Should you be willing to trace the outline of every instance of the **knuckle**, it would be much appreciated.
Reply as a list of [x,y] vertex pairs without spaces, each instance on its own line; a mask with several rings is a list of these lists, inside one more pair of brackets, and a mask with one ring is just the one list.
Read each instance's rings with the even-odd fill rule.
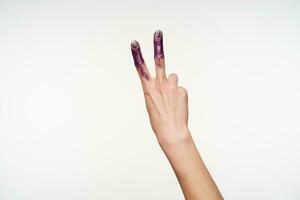
[[168,78],[168,82],[167,84],[169,89],[172,90],[176,90],[178,87],[178,78],[177,74],[171,73],[173,74],[170,74]]
[[144,89],[144,96],[147,96],[145,97],[150,96],[150,92],[147,90],[146,92]]
[[183,96],[185,97],[189,95],[188,94],[187,90],[183,87],[179,87],[178,89],[178,93]]
[[144,90],[144,95],[147,96],[145,95],[150,96],[154,96],[154,94],[155,94],[157,89],[153,86],[151,85],[150,85],[145,89]]
[[168,78],[168,80],[172,81],[176,80],[174,81],[178,80],[178,75],[174,73],[171,73]]
[[172,92],[176,92],[177,88],[178,87],[174,84],[168,84],[168,85],[167,89]]

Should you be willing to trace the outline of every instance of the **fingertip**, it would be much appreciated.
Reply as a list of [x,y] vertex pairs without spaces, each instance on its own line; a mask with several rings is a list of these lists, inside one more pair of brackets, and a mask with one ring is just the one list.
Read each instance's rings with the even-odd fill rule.
[[162,37],[163,33],[162,30],[158,29],[156,29],[154,33],[154,36],[157,37]]
[[171,85],[177,86],[178,84],[178,75],[174,73],[171,73],[168,77],[168,81],[170,84]]
[[139,41],[133,40],[131,43],[131,50],[134,61],[135,66],[137,67],[141,67],[145,62],[142,55],[139,43],[137,42]]
[[134,40],[132,40],[131,43],[131,48],[135,48],[134,49],[139,47],[139,45],[138,41]]
[[134,62],[134,64],[141,78],[148,80],[150,80],[150,76],[147,69],[141,50],[140,46],[138,42],[139,41],[133,40],[131,42],[131,50]]
[[178,91],[184,95],[188,95],[188,92],[186,88],[180,86],[179,88],[178,86]]
[[171,80],[178,80],[178,75],[175,73],[171,73],[170,75],[169,73],[168,79]]
[[163,40],[163,33],[160,29],[156,30],[153,37],[154,49],[154,57],[155,59],[160,58],[164,58]]

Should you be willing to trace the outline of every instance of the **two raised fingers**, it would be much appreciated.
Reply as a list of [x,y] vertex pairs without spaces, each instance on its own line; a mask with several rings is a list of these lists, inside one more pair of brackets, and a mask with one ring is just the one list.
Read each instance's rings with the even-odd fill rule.
[[[163,49],[163,35],[162,31],[159,30],[154,33],[153,39],[154,49],[154,56],[156,72],[156,77],[161,80],[166,79],[165,70],[164,50]],[[147,83],[146,82],[150,80],[151,78],[150,74],[148,70],[145,62],[142,55],[140,46],[138,42],[134,40],[134,41],[131,42],[131,49],[134,62],[136,68],[143,84],[143,85]]]

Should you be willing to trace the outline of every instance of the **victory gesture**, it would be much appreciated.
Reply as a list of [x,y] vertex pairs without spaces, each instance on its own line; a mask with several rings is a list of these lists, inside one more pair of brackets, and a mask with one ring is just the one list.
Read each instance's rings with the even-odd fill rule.
[[133,41],[131,44],[131,49],[134,61],[134,63],[141,80],[146,102],[146,107],[149,115],[152,128],[156,135],[160,145],[164,146],[186,140],[190,139],[187,123],[188,121],[188,98],[186,89],[182,87],[178,87],[178,78],[176,74],[170,74],[168,78],[166,77],[165,68],[165,61],[163,45],[163,33],[159,30],[154,33],[153,41],[154,47],[154,60],[156,72],[156,77],[151,77],[141,52],[141,47],[137,41]]
[[189,200],[198,200],[223,199],[218,189],[203,162],[192,139],[188,126],[188,97],[186,89],[178,86],[178,76],[175,74],[171,74],[166,78],[165,61],[163,42],[163,32],[159,30],[154,33],[153,39],[154,49],[154,59],[156,76],[152,77],[149,72],[141,51],[140,44],[136,41],[131,42],[131,49],[134,63],[140,78],[145,98],[146,107],[148,112],[152,128],[161,147],[171,164],[177,177],[186,199]]

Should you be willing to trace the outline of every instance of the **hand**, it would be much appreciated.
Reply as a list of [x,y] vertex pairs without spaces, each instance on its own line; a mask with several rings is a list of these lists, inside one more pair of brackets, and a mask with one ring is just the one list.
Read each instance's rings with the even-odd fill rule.
[[163,48],[163,34],[161,30],[154,32],[153,44],[154,42],[154,57],[156,73],[156,77],[151,77],[142,55],[140,45],[136,40],[131,43],[131,49],[135,65],[142,83],[142,87],[144,92],[146,106],[149,116],[151,125],[160,145],[163,147],[172,144],[176,144],[185,141],[190,140],[190,134],[188,130],[188,95],[186,89],[182,87],[178,87],[178,78],[176,74],[170,74],[168,78],[166,77],[165,68],[165,60]]
[[167,79],[165,73],[165,61],[163,47],[163,35],[161,31],[154,32],[154,57],[156,73],[155,79],[150,75],[142,55],[139,43],[135,40],[130,44],[135,66],[140,77],[145,98],[146,106],[149,116],[151,125],[160,145],[165,153],[170,163],[173,168],[183,192],[186,200],[202,199],[209,200],[219,200],[223,199],[217,187],[205,166],[188,130],[188,97],[186,89],[182,87],[178,87],[178,78],[176,74],[171,74]]

